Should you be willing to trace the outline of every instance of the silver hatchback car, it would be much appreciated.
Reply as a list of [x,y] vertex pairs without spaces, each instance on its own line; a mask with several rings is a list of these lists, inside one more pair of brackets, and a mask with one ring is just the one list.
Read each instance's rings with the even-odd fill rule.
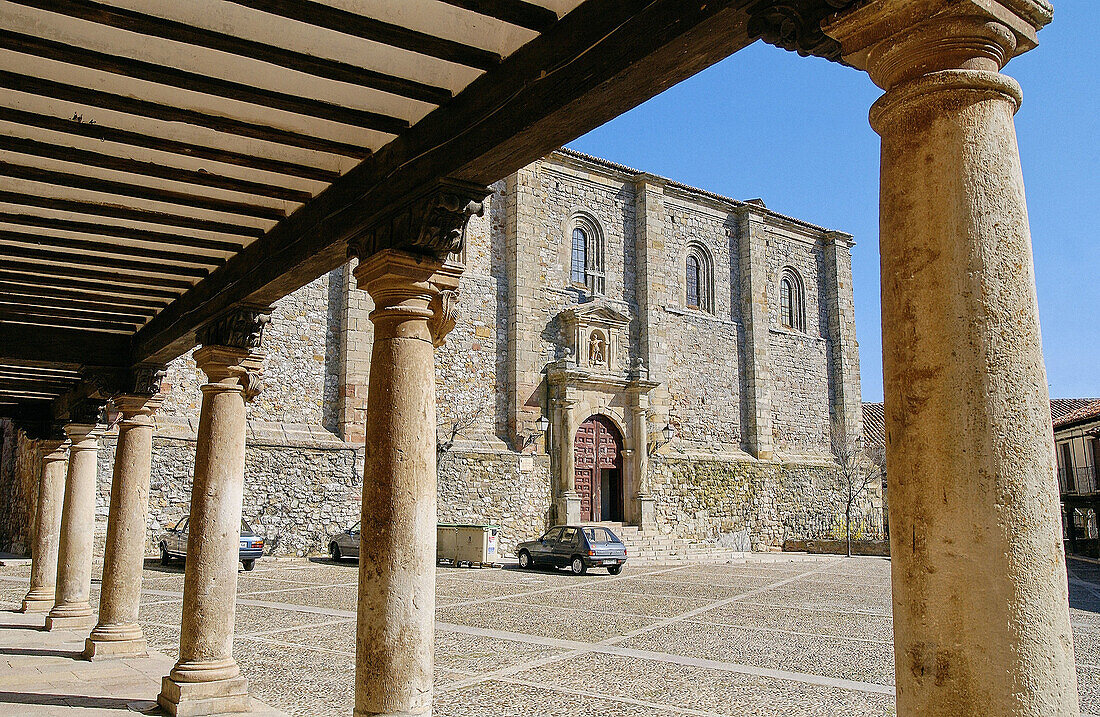
[[[159,542],[159,547],[162,565],[169,565],[176,560],[185,560],[187,551],[189,517],[184,517],[175,525],[167,530],[162,536]],[[253,570],[256,560],[263,556],[264,540],[255,533],[247,522],[243,518],[241,524],[239,546],[239,559],[246,571]]]
[[358,521],[353,527],[332,537],[329,544],[329,551],[331,558],[334,562],[338,562],[346,558],[353,558],[358,559],[360,542],[360,524]]

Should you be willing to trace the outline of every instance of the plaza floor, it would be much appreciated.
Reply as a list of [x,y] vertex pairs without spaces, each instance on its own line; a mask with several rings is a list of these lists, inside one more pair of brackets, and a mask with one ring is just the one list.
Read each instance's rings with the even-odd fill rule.
[[[819,558],[792,561],[770,558],[742,564],[665,566],[632,564],[616,578],[599,571],[580,577],[548,570],[440,568],[437,582],[436,715],[440,717],[557,717],[805,715],[893,715],[889,561],[879,558]],[[258,699],[289,714],[313,717],[351,714],[357,565],[296,559],[261,561],[253,572],[241,573],[234,652]],[[1100,565],[1070,560],[1070,592],[1083,713],[1100,715]],[[151,647],[173,658],[178,645],[183,572],[148,561],[141,619]],[[25,715],[32,698],[9,684],[13,662],[0,662],[0,715]],[[11,609],[26,590],[28,566],[0,567],[0,608]]]

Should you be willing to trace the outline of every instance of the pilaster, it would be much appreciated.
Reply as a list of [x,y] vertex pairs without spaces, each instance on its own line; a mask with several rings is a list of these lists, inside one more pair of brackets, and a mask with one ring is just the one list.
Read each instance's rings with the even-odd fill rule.
[[826,236],[824,251],[825,270],[824,275],[824,289],[828,318],[827,325],[830,359],[829,376],[831,411],[834,419],[841,422],[846,436],[862,437],[862,416],[860,380],[859,352],[856,334],[851,262],[851,236],[840,232],[829,232]]
[[740,219],[738,237],[741,295],[741,313],[743,330],[742,371],[742,420],[745,449],[759,459],[766,460],[773,456],[773,416],[770,392],[770,365],[768,353],[770,312],[768,301],[767,242],[762,215],[747,205],[736,210]]

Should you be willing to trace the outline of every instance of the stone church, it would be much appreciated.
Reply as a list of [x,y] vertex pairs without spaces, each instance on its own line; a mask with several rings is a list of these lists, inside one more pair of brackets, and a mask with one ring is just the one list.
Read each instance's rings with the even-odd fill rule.
[[[500,181],[467,230],[461,285],[452,296],[458,324],[437,353],[440,521],[498,524],[503,552],[556,522],[608,521],[637,526],[645,532],[748,549],[780,546],[787,540],[811,537],[844,514],[829,450],[834,431],[858,437],[862,422],[851,274],[852,236],[777,213],[758,200],[738,201],[563,149]],[[357,522],[361,497],[363,426],[372,341],[371,302],[346,265],[279,301],[264,332],[264,389],[250,407],[244,514],[277,553],[324,552],[329,536]],[[202,376],[187,354],[169,365],[153,454],[149,541],[187,513]],[[24,438],[6,423],[0,477],[16,496],[0,519],[1,549],[24,550],[39,467]],[[106,519],[114,441],[111,431],[99,443],[100,518]],[[881,511],[879,496],[869,496],[859,512]]]

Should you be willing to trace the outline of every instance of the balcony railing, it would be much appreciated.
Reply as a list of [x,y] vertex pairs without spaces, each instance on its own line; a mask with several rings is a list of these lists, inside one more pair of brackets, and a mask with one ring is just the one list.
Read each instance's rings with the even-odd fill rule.
[[1097,475],[1095,467],[1091,463],[1084,466],[1059,469],[1058,474],[1060,489],[1063,494],[1083,494],[1097,492]]

